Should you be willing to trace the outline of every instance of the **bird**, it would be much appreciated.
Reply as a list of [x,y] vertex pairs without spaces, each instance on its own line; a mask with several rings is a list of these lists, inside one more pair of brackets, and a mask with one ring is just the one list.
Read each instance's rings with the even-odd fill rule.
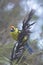
[[[30,24],[29,22],[31,19],[35,11],[32,9],[29,14],[27,15],[27,18],[23,20],[23,26],[22,26],[22,30],[20,30],[13,25],[10,26],[10,33],[13,39],[17,41],[16,45],[14,45],[13,50],[12,49],[11,60],[15,59],[15,58],[19,58],[20,53],[22,55],[21,52],[24,49],[24,47],[29,49],[28,50],[30,54],[33,53],[33,51],[31,47],[29,47],[28,43],[27,43],[27,41],[29,37],[31,32],[30,30],[30,26],[31,26],[36,23],[34,22]],[[15,50],[15,53],[14,53],[14,50]],[[16,48],[16,50],[15,49]],[[14,55],[14,54],[16,54]],[[15,48],[14,48],[15,47]],[[19,55],[18,54],[19,54]]]
[[[18,41],[18,37],[20,33],[21,35],[21,30],[20,30],[17,28],[13,26],[15,25],[11,25],[10,29],[10,33],[13,39],[17,41]],[[27,36],[24,36],[23,40],[21,41],[26,41],[28,39]]]

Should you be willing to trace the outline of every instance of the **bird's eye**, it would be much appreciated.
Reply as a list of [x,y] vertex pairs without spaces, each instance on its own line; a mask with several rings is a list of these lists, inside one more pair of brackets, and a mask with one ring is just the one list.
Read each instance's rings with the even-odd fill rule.
[[14,28],[11,28],[11,32],[14,32]]

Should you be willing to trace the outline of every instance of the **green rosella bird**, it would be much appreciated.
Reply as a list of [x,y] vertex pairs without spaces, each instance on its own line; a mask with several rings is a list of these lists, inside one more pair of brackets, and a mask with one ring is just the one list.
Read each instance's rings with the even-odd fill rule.
[[29,22],[31,19],[35,11],[32,9],[29,14],[28,14],[26,19],[23,20],[23,23],[22,30],[18,30],[18,28],[16,28],[16,27],[12,25],[10,29],[10,33],[13,39],[17,41],[18,42],[14,45],[11,56],[11,60],[17,59],[22,56],[22,54],[25,48],[28,48],[28,50],[30,54],[34,52],[33,51],[31,47],[29,47],[29,43],[28,45],[27,41],[30,35],[31,31],[30,30],[30,26],[31,26],[35,23],[34,21],[31,25]]

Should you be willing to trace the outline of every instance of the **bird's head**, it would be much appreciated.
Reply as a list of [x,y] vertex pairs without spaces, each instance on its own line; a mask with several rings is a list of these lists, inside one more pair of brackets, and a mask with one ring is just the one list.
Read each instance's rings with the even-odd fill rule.
[[15,31],[15,27],[13,25],[10,27],[10,31],[13,32]]

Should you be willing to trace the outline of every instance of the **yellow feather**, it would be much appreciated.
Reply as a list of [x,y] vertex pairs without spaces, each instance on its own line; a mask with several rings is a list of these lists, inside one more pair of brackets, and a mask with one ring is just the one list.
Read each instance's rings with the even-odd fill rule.
[[[14,28],[14,32],[10,32],[11,35],[13,39],[17,41],[18,40],[18,36],[21,31],[18,30],[18,28]],[[25,36],[23,40],[24,43],[27,39],[27,36]]]
[[14,31],[15,32],[10,32],[11,35],[13,39],[17,41],[18,37],[19,31],[16,27]]

